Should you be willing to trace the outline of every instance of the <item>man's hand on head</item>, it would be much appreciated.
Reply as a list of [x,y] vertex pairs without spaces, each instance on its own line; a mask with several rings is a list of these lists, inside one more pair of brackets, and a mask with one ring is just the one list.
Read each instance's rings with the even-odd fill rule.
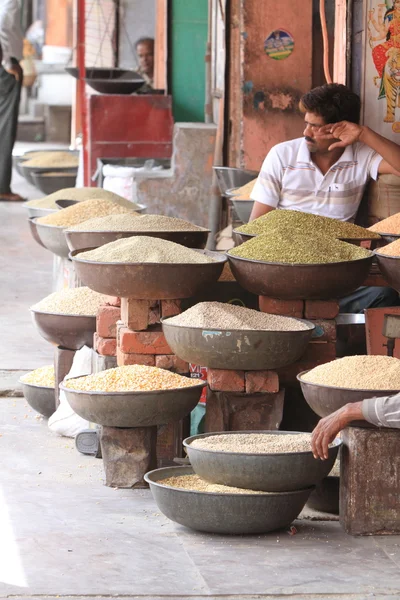
[[339,432],[345,428],[351,421],[358,420],[364,420],[362,409],[362,402],[346,404],[345,406],[328,416],[320,420],[312,434],[311,444],[314,457],[324,460],[328,458],[329,444],[335,439]]
[[325,125],[320,128],[318,132],[314,133],[316,138],[325,139],[340,140],[335,142],[329,147],[329,152],[337,148],[344,148],[359,141],[363,131],[363,127],[357,124],[346,121],[343,121],[338,123]]

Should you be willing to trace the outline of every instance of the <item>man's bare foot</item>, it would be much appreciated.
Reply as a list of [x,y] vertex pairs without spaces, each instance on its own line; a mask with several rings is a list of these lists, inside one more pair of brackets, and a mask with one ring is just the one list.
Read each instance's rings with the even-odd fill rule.
[[24,202],[26,199],[17,194],[10,193],[8,194],[0,194],[0,201],[19,202]]

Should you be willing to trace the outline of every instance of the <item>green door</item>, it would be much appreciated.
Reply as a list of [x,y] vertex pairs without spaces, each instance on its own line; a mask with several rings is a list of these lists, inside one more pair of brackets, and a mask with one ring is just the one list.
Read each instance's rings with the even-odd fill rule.
[[171,73],[170,77],[174,118],[176,122],[204,122],[205,90],[205,61],[208,27],[208,0],[170,0],[170,61]]

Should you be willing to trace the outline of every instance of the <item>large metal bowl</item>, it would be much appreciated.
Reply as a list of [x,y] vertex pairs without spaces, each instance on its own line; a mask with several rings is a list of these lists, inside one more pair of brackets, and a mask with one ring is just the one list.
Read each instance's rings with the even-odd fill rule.
[[65,230],[66,241],[71,251],[80,250],[90,247],[94,248],[102,246],[120,239],[144,235],[174,242],[187,247],[201,249],[205,248],[210,231],[194,231],[154,232],[104,231],[83,231]]
[[[71,172],[72,169],[75,169],[75,167],[63,167],[65,168],[58,167],[54,168],[48,167],[41,168],[32,166],[31,167],[25,165],[26,160],[19,163],[19,168],[27,182],[35,186],[35,183],[33,175],[35,172],[38,173],[47,171],[51,170],[53,171],[57,171],[61,173],[66,173]],[[76,170],[77,172],[77,167]]]
[[[62,189],[70,188],[75,186],[78,169],[70,169],[67,171],[56,169],[48,169],[45,171],[33,171],[32,178],[36,187],[42,192],[47,195],[49,195]],[[49,173],[57,173],[59,174],[56,176],[48,176]]]
[[294,264],[264,262],[237,257],[228,254],[230,266],[234,277],[243,288],[257,295],[289,300],[308,299],[328,300],[346,296],[362,285],[370,270],[375,255],[371,253],[368,257],[351,261],[320,264]]
[[20,380],[19,383],[21,384],[24,397],[30,406],[37,412],[48,419],[56,410],[55,401],[55,389],[53,388],[46,387],[25,383]]
[[201,477],[211,482],[245,489],[258,490],[269,492],[280,492],[293,491],[314,486],[329,474],[336,460],[341,441],[335,439],[335,445],[329,449],[329,459],[322,461],[314,458],[312,451],[304,452],[273,454],[249,454],[200,449],[192,446],[192,442],[197,439],[202,439],[213,436],[226,435],[248,435],[252,433],[281,436],[297,434],[300,432],[268,431],[241,431],[235,432],[207,433],[186,438],[183,443],[194,471]]
[[29,207],[26,202],[22,204],[22,207],[26,209],[28,213],[28,217],[31,218],[39,218],[58,211],[56,210],[58,209],[48,209],[30,206]]
[[320,482],[310,496],[307,502],[307,507],[313,510],[333,514],[339,514],[339,501],[340,481],[340,477],[336,476],[328,476]]
[[264,331],[242,330],[205,329],[198,327],[184,327],[172,324],[167,319],[162,321],[163,331],[169,346],[178,357],[190,363],[216,369],[243,370],[259,370],[274,369],[287,366],[299,360],[304,353],[315,329],[315,325],[308,321],[303,321],[309,328],[305,330],[295,331]]
[[86,392],[69,389],[60,383],[60,389],[65,392],[68,401],[72,409],[80,416],[89,421],[103,426],[124,428],[147,427],[165,424],[183,419],[195,408],[200,399],[205,383],[201,382],[197,385],[187,388],[181,388],[148,392]]
[[239,168],[225,167],[218,167],[214,166],[213,168],[216,175],[221,194],[225,196],[227,191],[241,187],[257,177],[258,177],[258,171],[248,170]]
[[400,257],[388,256],[376,252],[375,254],[378,266],[382,275],[392,288],[393,288],[400,293]]
[[239,219],[244,223],[248,223],[250,219],[251,214],[254,204],[254,200],[239,200],[234,197],[233,196],[230,200],[232,204]]
[[[365,399],[382,396],[389,396],[400,392],[400,390],[376,390],[343,388],[317,384],[306,382],[302,377],[310,371],[306,370],[298,374],[297,378],[300,383],[303,394],[308,404],[315,413],[322,418],[327,416],[349,403],[361,402]],[[362,425],[367,425],[363,421]]]
[[214,258],[216,262],[200,264],[189,264],[131,263],[103,263],[79,259],[78,253],[93,249],[87,248],[80,251],[75,251],[70,254],[70,258],[74,263],[77,274],[84,284],[95,291],[108,295],[141,299],[178,299],[196,296],[203,288],[219,279],[227,259],[225,255],[205,250],[197,250]]
[[192,529],[211,533],[235,535],[262,534],[288,527],[299,514],[303,508],[313,488],[291,492],[264,494],[210,493],[174,488],[163,484],[163,480],[167,478],[193,474],[193,469],[189,467],[168,467],[154,470],[145,475],[145,480],[149,485],[158,507],[163,514],[173,521]]
[[69,250],[65,235],[65,228],[57,226],[39,223],[37,219],[34,219],[33,222],[36,227],[37,233],[44,247],[53,253],[63,258],[68,258],[69,254]]
[[48,249],[44,245],[37,231],[36,217],[30,217],[28,218],[29,228],[31,233],[34,240],[41,246],[46,249]]
[[96,330],[96,316],[64,315],[42,312],[31,309],[32,318],[35,325],[39,332],[45,340],[56,346],[71,350],[78,350],[84,346],[93,347],[93,336]]

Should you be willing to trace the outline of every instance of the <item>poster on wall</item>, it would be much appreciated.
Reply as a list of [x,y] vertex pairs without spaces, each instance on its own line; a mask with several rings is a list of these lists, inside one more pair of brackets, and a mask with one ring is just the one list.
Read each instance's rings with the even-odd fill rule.
[[365,0],[365,17],[366,21],[365,34],[365,52],[363,98],[363,123],[388,138],[400,144],[400,0]]

